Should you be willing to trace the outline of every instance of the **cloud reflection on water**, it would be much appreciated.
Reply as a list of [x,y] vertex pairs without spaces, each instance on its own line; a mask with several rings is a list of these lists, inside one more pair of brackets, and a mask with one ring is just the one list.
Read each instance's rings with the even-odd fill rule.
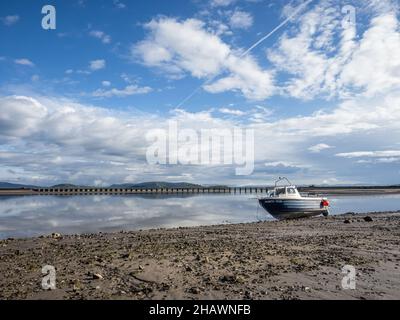
[[[45,196],[9,197],[0,197],[0,238],[15,237],[26,237],[50,234],[56,232],[67,234],[129,230],[207,225],[226,223],[240,223],[274,219],[259,207],[254,195],[248,194],[241,195],[186,195],[182,196],[160,195],[156,196],[148,195],[120,196],[75,196],[67,197]],[[350,211],[359,212],[400,210],[400,195],[392,196],[369,196],[331,197],[331,214],[345,213]]]

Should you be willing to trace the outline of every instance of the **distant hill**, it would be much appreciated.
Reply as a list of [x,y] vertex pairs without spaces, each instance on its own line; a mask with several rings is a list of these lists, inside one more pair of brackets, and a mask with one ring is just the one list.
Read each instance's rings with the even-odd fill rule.
[[25,188],[26,189],[37,188],[37,186],[30,185],[18,184],[11,183],[5,182],[0,182],[0,189],[21,189]]
[[70,184],[60,184],[52,186],[49,188],[60,189],[66,189],[83,188],[92,188],[89,186],[85,186]]
[[[117,188],[124,189],[124,188],[128,189],[133,188],[133,189],[138,188],[146,188],[150,189],[163,188],[202,188],[202,185],[182,182],[173,183],[165,182],[142,182],[144,183],[131,184],[133,183],[121,184],[113,184],[107,188]],[[93,188],[93,186],[85,186],[70,184],[60,184],[54,185],[50,187],[39,186],[18,184],[4,182],[0,182],[0,189],[21,189],[44,188],[65,189],[88,188]]]
[[115,184],[110,186],[110,188],[124,188],[128,189],[143,188],[153,189],[160,188],[202,188],[202,186],[198,184],[187,183],[183,182],[172,183],[166,182],[142,182],[144,183],[132,184]]
[[207,188],[213,188],[220,189],[229,188],[229,186],[225,185],[207,185]]

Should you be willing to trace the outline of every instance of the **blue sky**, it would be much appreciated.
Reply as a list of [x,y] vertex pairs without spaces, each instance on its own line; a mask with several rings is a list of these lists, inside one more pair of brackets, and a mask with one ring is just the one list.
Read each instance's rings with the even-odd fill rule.
[[[44,2],[38,1],[7,0],[0,3],[0,180],[44,184],[64,182],[106,185],[110,183],[159,180],[238,184],[270,184],[277,175],[287,175],[299,183],[354,184],[394,184],[400,182],[400,38],[398,1],[332,1],[328,0],[302,1],[233,0],[185,1],[99,1],[81,0]],[[186,165],[148,165],[145,155],[149,142],[144,138],[149,131],[167,126],[169,120],[178,121],[182,128],[248,128],[255,131],[255,171],[249,176],[236,176],[233,165],[212,166]],[[56,8],[56,30],[44,30],[41,26],[41,8],[50,3]],[[243,52],[280,25],[269,37],[248,53]],[[355,21],[346,22],[354,11]],[[196,89],[196,94],[185,100]]]

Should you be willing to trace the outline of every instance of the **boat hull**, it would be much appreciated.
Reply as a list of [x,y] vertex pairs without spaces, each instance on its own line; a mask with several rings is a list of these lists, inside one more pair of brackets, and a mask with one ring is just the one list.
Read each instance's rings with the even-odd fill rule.
[[275,199],[266,198],[262,199],[259,199],[259,202],[262,207],[275,218],[280,220],[291,219],[295,219],[315,216],[322,215],[329,215],[328,207],[324,207],[322,204],[322,199],[316,198],[304,199],[306,198],[298,199]]

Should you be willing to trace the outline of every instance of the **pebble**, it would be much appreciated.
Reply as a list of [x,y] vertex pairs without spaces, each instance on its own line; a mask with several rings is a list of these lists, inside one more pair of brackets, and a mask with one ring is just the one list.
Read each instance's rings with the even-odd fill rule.
[[93,279],[101,280],[105,278],[100,274],[98,273],[94,273],[93,275]]
[[72,281],[73,283],[73,291],[77,291],[81,289],[81,284],[80,280],[76,279]]
[[192,287],[190,290],[191,293],[196,294],[200,294],[201,292],[201,290],[200,289],[196,287]]
[[188,272],[192,272],[193,270],[188,264],[186,267],[185,265],[185,270]]
[[226,275],[224,277],[223,275],[220,279],[221,282],[236,283],[241,283],[245,282],[245,280],[242,276]]
[[59,233],[52,233],[51,236],[51,238],[56,239],[61,239],[62,237],[63,236]]

